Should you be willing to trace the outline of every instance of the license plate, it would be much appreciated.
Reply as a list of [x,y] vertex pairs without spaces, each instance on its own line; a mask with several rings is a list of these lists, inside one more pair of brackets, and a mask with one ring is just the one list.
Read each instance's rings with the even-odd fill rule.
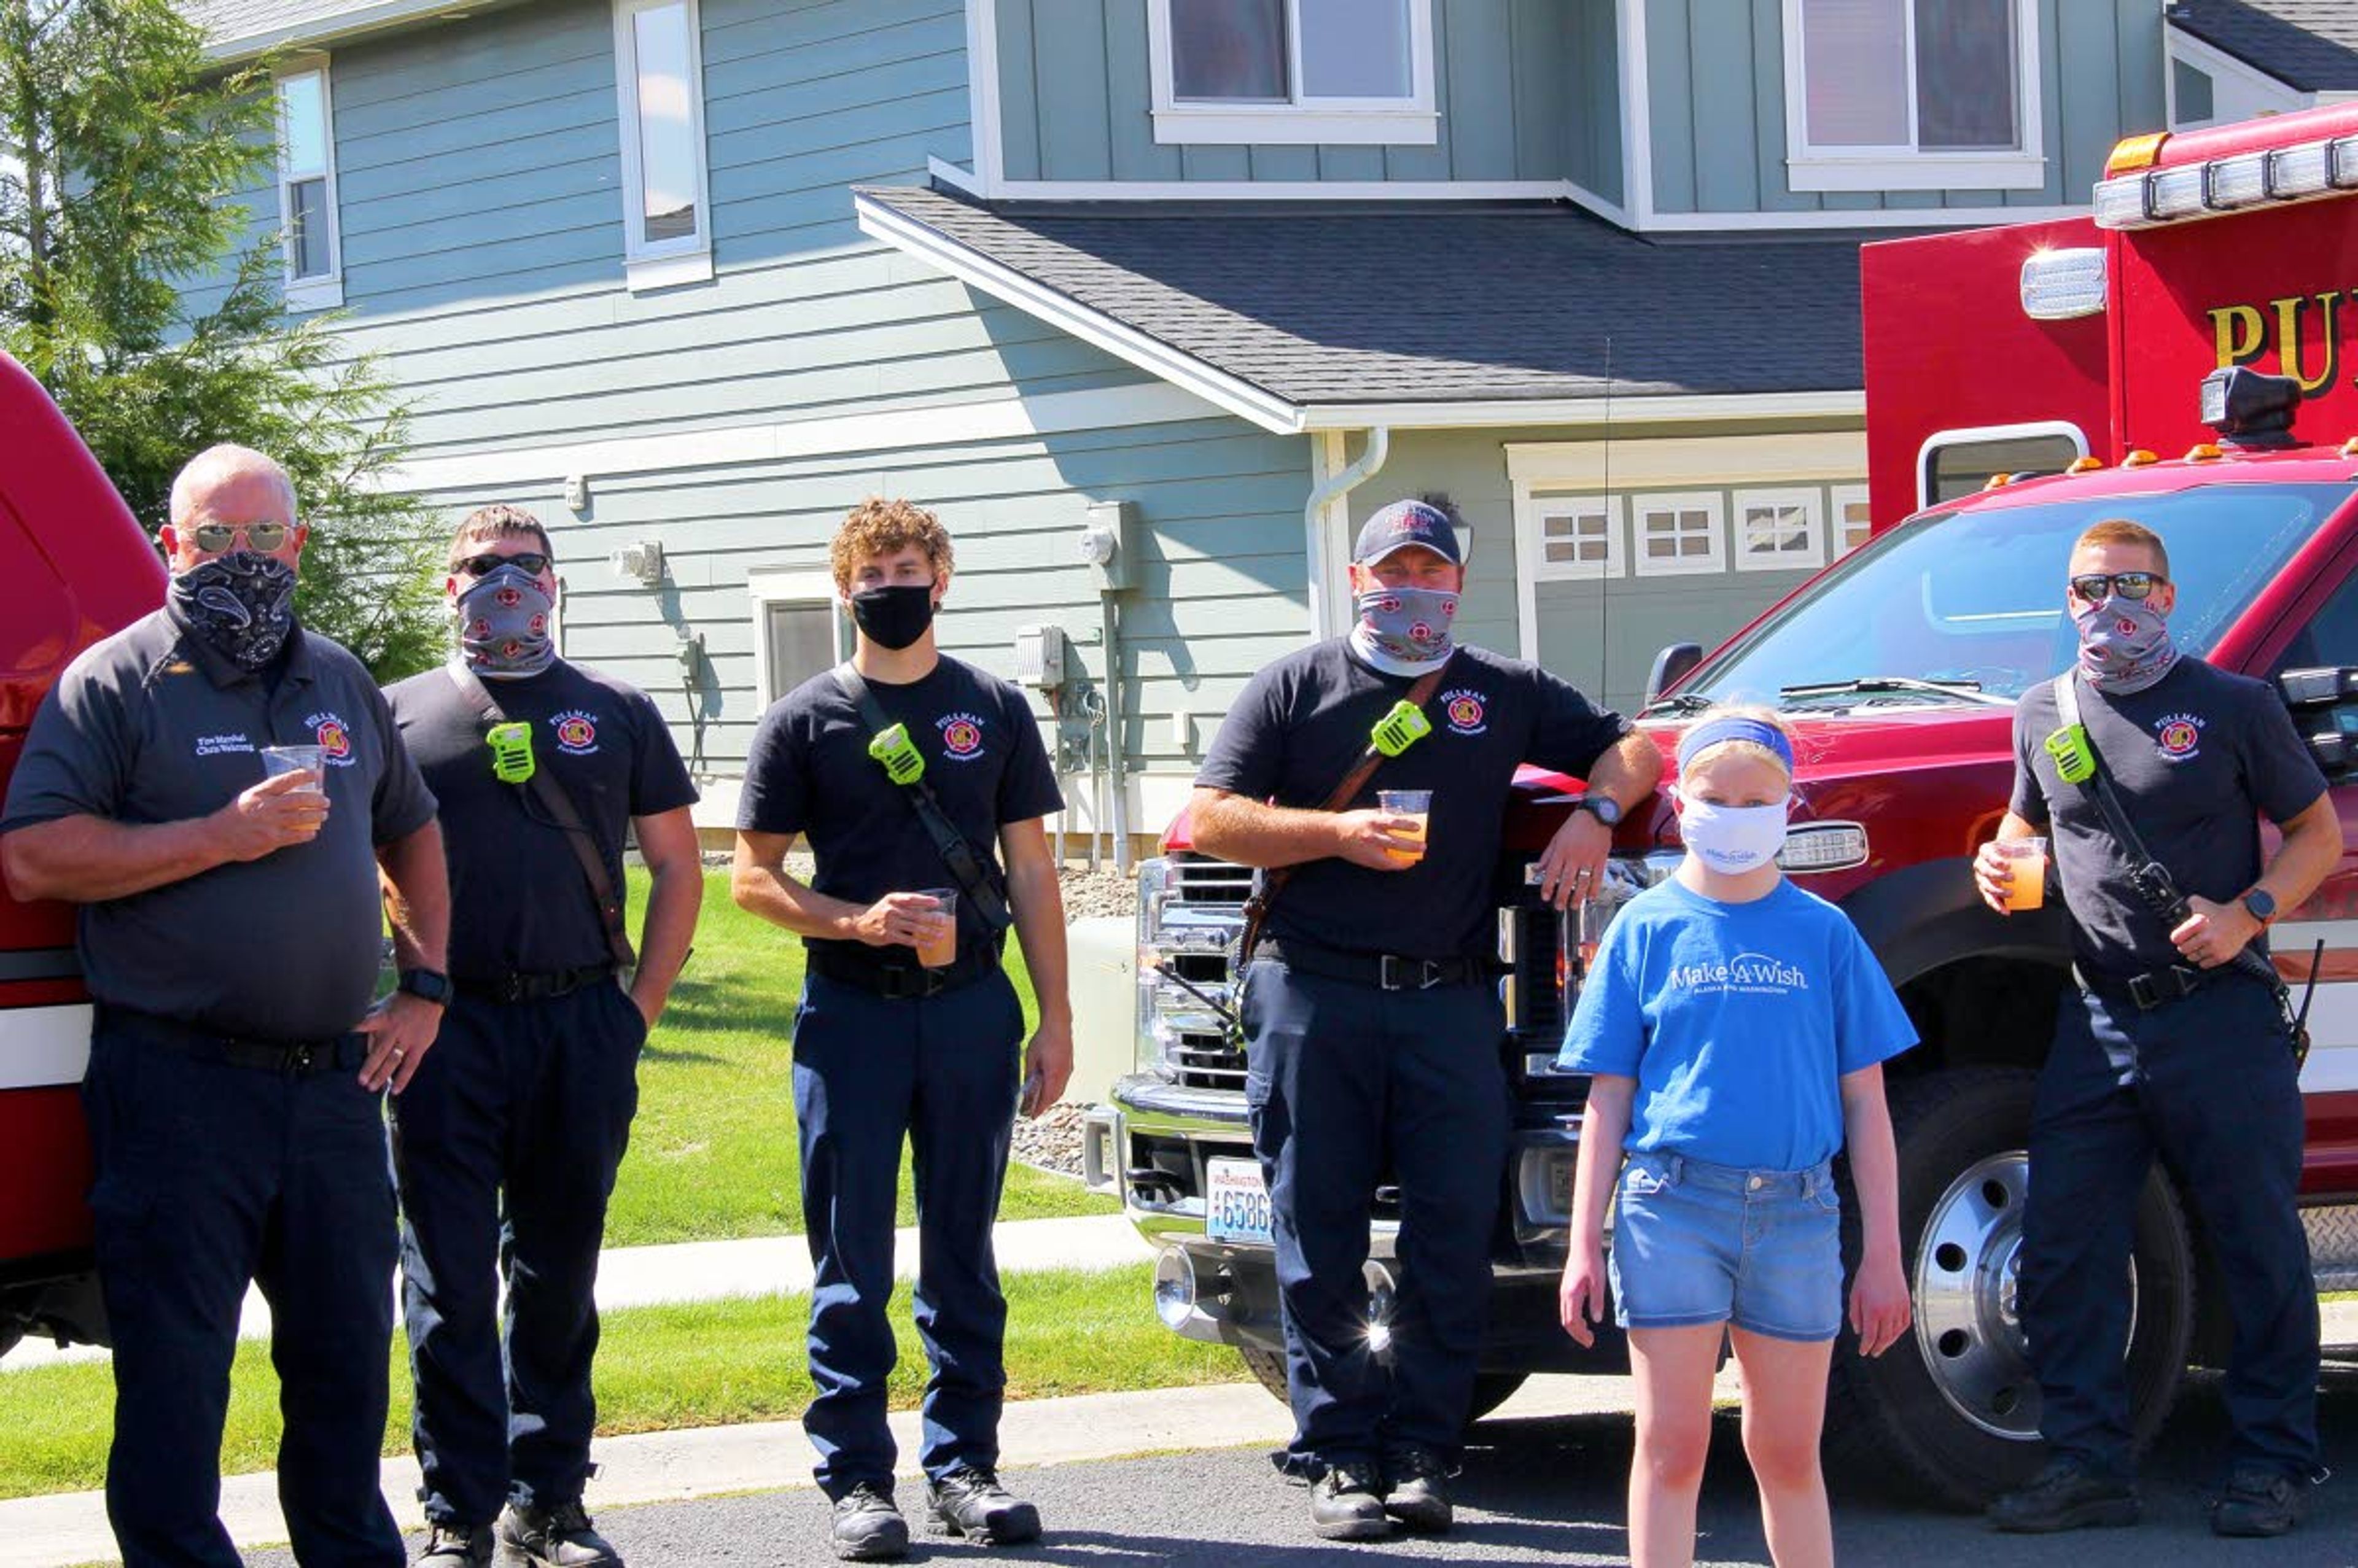
[[1213,1159],[1206,1162],[1206,1233],[1210,1239],[1272,1245],[1271,1205],[1257,1160]]

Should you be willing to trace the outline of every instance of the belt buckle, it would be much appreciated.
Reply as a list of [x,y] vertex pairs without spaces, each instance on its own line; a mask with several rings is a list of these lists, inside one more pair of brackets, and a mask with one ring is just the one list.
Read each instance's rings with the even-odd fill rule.
[[2138,974],[2131,977],[2127,982],[2127,989],[2131,1000],[2141,1011],[2148,1011],[2159,1006],[2166,999],[2159,995],[2151,974]]
[[1379,957],[1379,985],[1383,990],[1429,989],[1442,982],[1441,964],[1436,960],[1406,958],[1397,955],[1385,954]]

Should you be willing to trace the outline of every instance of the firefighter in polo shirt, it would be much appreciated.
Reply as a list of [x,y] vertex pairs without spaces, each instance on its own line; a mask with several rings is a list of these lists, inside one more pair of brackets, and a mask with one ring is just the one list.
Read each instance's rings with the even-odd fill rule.
[[[1511,777],[1525,761],[1587,777],[1588,789],[1540,858],[1543,893],[1560,905],[1585,892],[1599,873],[1620,811],[1650,792],[1661,768],[1655,745],[1538,666],[1453,644],[1450,629],[1465,575],[1455,527],[1436,506],[1403,500],[1377,512],[1360,531],[1349,571],[1359,617],[1349,635],[1316,643],[1259,672],[1230,710],[1197,777],[1191,818],[1197,849],[1256,868],[1293,868],[1242,981],[1252,1131],[1271,1201],[1295,1435],[1282,1465],[1312,1480],[1311,1523],[1328,1539],[1368,1539],[1389,1533],[1392,1516],[1416,1530],[1445,1530],[1454,1517],[1446,1482],[1457,1455],[1487,1316],[1491,1236],[1508,1140],[1508,1096],[1497,1046],[1505,1025],[1487,963],[1494,941],[1491,883]],[[1401,1279],[1386,1369],[1367,1340],[1368,1210],[1386,1158],[1401,1192]],[[1372,730],[1429,672],[1442,672],[1425,708],[1431,731],[1385,761],[1346,810],[1319,810],[1368,745]],[[1409,819],[1374,809],[1378,790],[1430,789],[1429,848]]]
[[[1005,1314],[990,1241],[1017,1109],[1033,1115],[1060,1097],[1073,1064],[1062,903],[1041,818],[1063,805],[1034,719],[1020,691],[936,650],[934,619],[954,567],[949,536],[933,514],[904,502],[871,500],[851,512],[830,546],[834,579],[858,627],[851,682],[837,671],[808,680],[763,716],[748,752],[732,887],[737,903],[805,939],[808,976],[795,1033],[795,1083],[808,1241],[817,1271],[807,1347],[817,1395],[804,1420],[833,1509],[833,1549],[849,1561],[897,1558],[909,1540],[892,1492],[895,1449],[886,1423],[887,1380],[896,1352],[889,1321],[898,1173],[903,1141],[913,1145],[922,1252],[914,1315],[934,1369],[924,1406],[929,1509],[952,1530],[996,1545],[1037,1538],[1037,1510],[1006,1493],[996,1477]],[[1039,1001],[1041,1019],[1019,1073],[1022,1011],[1000,959],[1011,917]],[[816,867],[807,884],[785,869],[786,852],[806,836]],[[954,916],[928,891],[957,889]],[[975,861],[963,878],[949,864],[960,852]]]
[[[453,893],[450,999],[439,1048],[395,1108],[395,1150],[403,1201],[404,1299],[416,1398],[413,1423],[430,1535],[421,1563],[449,1568],[501,1562],[553,1568],[619,1568],[620,1559],[581,1506],[595,1415],[590,1373],[600,1329],[592,1293],[605,1214],[637,1102],[636,1059],[692,942],[703,885],[690,809],[697,794],[659,712],[641,691],[557,657],[547,623],[556,585],[548,534],[529,512],[495,504],[467,516],[450,546],[446,591],[459,622],[455,663],[396,684],[389,699],[409,750],[439,798]],[[637,964],[628,976],[617,972],[628,941],[613,936],[561,811],[568,800],[619,898],[625,834],[633,830],[652,883]],[[499,728],[488,728],[481,698],[498,708]]]

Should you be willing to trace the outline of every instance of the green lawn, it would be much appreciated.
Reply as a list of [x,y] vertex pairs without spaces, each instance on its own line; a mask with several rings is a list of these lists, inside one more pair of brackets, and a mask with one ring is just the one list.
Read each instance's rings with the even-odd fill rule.
[[[642,1061],[640,1106],[610,1214],[606,1237],[611,1247],[802,1232],[791,1075],[791,1032],[804,972],[799,940],[738,910],[730,900],[725,869],[707,871],[706,894],[694,954]],[[1116,1212],[1117,1201],[1087,1194],[1076,1182],[1018,1165],[1010,1169],[1001,1216],[1009,1219]],[[1009,942],[1009,962],[1030,1021],[1037,1007],[1015,943]],[[645,874],[632,869],[633,908],[644,909]],[[914,1223],[906,1170],[902,1183],[901,1224]]]
[[[803,1358],[807,1297],[796,1295],[627,1310],[606,1314],[596,1377],[602,1435],[797,1418],[812,1394]],[[1103,1273],[1044,1272],[1009,1276],[1007,1355],[1011,1400],[1232,1381],[1244,1375],[1234,1352],[1178,1338],[1149,1311],[1151,1267],[1140,1265]],[[0,1498],[96,1488],[103,1483],[113,1403],[112,1368],[102,1361],[0,1373]],[[241,1343],[222,1456],[224,1474],[248,1473],[276,1466],[277,1384],[264,1343]],[[891,1384],[893,1409],[914,1408],[922,1394],[926,1363],[909,1320],[905,1283],[892,1303],[901,1357]],[[385,1453],[408,1451],[409,1395],[405,1346],[396,1336]]]

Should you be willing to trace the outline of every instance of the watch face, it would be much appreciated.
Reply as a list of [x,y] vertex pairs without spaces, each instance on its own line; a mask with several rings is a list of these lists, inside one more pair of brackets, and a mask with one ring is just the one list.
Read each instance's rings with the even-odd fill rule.
[[2272,895],[2263,891],[2255,891],[2247,894],[2243,901],[2248,912],[2256,919],[2265,923],[2273,918],[2277,912],[2277,904]]
[[1600,795],[1583,797],[1582,808],[1590,811],[1600,822],[1608,827],[1617,826],[1621,818],[1622,813],[1618,803],[1609,796]]

